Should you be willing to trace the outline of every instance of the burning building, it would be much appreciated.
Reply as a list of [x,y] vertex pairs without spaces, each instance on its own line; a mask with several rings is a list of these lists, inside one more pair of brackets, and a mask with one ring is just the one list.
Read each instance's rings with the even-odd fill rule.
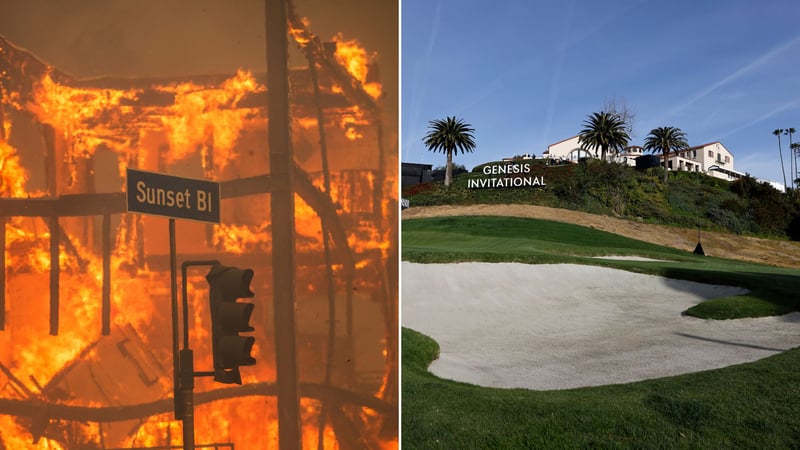
[[[270,198],[279,182],[270,173],[268,74],[241,69],[234,73],[188,76],[75,78],[0,36],[0,242],[4,251],[0,273],[0,448],[97,449],[124,448],[168,448],[181,444],[182,424],[174,415],[174,376],[170,302],[172,291],[168,218],[126,212],[125,171],[129,168],[218,182],[221,199],[220,224],[180,221],[175,224],[178,260],[218,260],[229,265],[253,268],[255,365],[242,369],[243,386],[221,385],[201,376],[195,379],[195,445],[214,445],[218,448],[272,448],[278,444],[276,361],[274,302],[289,301],[274,290],[273,275],[281,264],[273,259],[275,239]],[[385,119],[384,98],[375,56],[341,34],[325,43],[312,33],[310,22],[289,8],[289,43],[301,62],[288,68],[294,258],[295,357],[298,374],[300,423],[304,448],[393,448],[397,446],[397,149],[395,124]],[[208,287],[203,269],[187,272],[185,305],[196,371],[212,368]]]

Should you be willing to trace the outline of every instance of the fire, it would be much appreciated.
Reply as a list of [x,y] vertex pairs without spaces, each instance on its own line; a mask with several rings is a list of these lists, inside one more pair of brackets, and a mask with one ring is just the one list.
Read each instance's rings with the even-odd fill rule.
[[[227,80],[218,88],[211,88],[188,82],[170,86],[161,86],[162,91],[175,94],[175,103],[161,118],[162,122],[169,134],[170,151],[167,155],[167,163],[173,163],[195,153],[197,148],[201,148],[201,160],[204,164],[204,169],[212,173],[222,172],[230,161],[237,157],[234,150],[246,119],[253,112],[245,108],[237,108],[238,104],[247,94],[265,90],[255,80],[250,72],[239,70],[235,76]],[[209,158],[210,148],[214,151],[213,159],[217,167],[213,168],[205,165]]]
[[[379,99],[382,94],[382,84],[372,79],[376,77],[369,71],[377,69],[376,61],[377,57],[377,52],[368,53],[357,39],[344,39],[343,33],[337,33],[331,40],[337,44],[334,54],[335,60],[358,82],[363,90],[374,99]],[[294,24],[292,20],[289,21],[289,32],[294,41],[302,48],[307,48],[315,37],[309,30],[310,21],[304,17],[296,20]]]
[[351,140],[355,140],[363,138],[363,134],[359,131],[359,127],[367,126],[371,123],[365,118],[363,113],[358,106],[353,106],[345,111],[341,117],[338,125],[345,131],[345,136]]
[[[200,150],[204,169],[211,174],[223,171],[231,160],[238,156],[234,150],[247,118],[254,114],[251,109],[238,107],[238,103],[249,94],[264,91],[265,87],[256,82],[251,72],[239,69],[234,76],[215,86],[186,82],[154,87],[155,92],[174,96],[174,104],[164,108],[153,107],[149,114],[144,115],[131,105],[141,100],[144,90],[96,89],[71,87],[56,83],[48,73],[39,81],[35,93],[35,103],[29,103],[28,108],[36,113],[42,123],[58,123],[65,137],[72,139],[71,152],[66,156],[70,160],[90,158],[102,143],[123,154],[129,152],[132,137],[140,135],[132,129],[117,129],[123,123],[138,123],[146,129],[161,129],[166,131],[170,149],[164,155],[168,164],[183,160]],[[107,119],[111,126],[101,125],[99,118]],[[207,166],[212,158],[216,168]]]
[[94,122],[97,118],[114,111],[117,117],[109,118],[113,121],[122,121],[134,111],[132,107],[122,105],[126,101],[131,102],[139,95],[139,90],[124,91],[111,89],[95,89],[75,88],[62,85],[54,81],[48,72],[39,82],[34,93],[34,102],[26,105],[28,109],[36,113],[42,122],[59,124],[59,128],[65,137],[73,137],[74,145],[66,156],[69,160],[88,157],[94,154],[97,143],[104,140],[97,138],[104,132],[87,126],[87,122]]
[[215,225],[215,245],[230,253],[239,254],[252,251],[271,251],[271,233],[266,224],[262,224],[256,227],[247,225],[223,224]]
[[25,187],[29,177],[27,171],[22,167],[16,150],[3,139],[0,139],[0,197],[23,197],[27,195]]
[[310,33],[307,31],[310,25],[310,21],[307,17],[300,18],[301,26],[296,28],[292,24],[290,20],[289,25],[289,31],[292,37],[299,46],[304,47],[308,45],[311,41]]
[[[170,278],[167,268],[158,265],[166,250],[146,218],[117,212],[111,214],[110,286],[105,284],[100,216],[60,217],[55,224],[46,217],[7,217],[5,221],[6,301],[6,329],[0,332],[0,361],[8,370],[3,399],[92,407],[127,406],[171,397],[172,373],[168,344]],[[52,144],[57,170],[48,181],[48,192],[30,188],[31,172],[23,163],[30,154],[13,147],[15,129],[10,119],[0,122],[0,194],[1,198],[58,200],[63,194],[86,194],[91,164],[102,154],[112,157],[112,168],[105,171],[120,179],[129,165],[145,170],[200,169],[206,178],[227,180],[261,172],[263,161],[242,154],[242,135],[266,123],[265,107],[242,101],[266,91],[253,74],[243,70],[219,82],[184,81],[126,89],[123,83],[108,83],[115,88],[88,88],[86,83],[69,83],[51,67],[38,79],[29,79],[32,93],[8,92],[0,79],[1,106],[25,113],[13,114],[53,128],[57,142]],[[318,172],[308,176],[320,192],[327,194],[346,230],[346,243],[356,256],[358,272],[375,272],[386,256],[389,239],[374,217],[375,189],[381,194],[380,212],[388,218],[394,180],[390,177],[377,187],[372,161],[352,174],[333,171],[328,193]],[[63,420],[61,430],[54,426],[34,444],[27,419],[0,414],[0,445],[10,449],[61,449],[74,445],[96,448],[112,444],[111,431],[118,424],[113,442],[123,446],[180,445],[182,425],[169,413],[144,417],[138,425]],[[275,448],[278,439],[275,396],[232,397],[196,405],[195,428],[197,443],[230,441],[243,448]],[[249,198],[229,222],[179,234],[179,242],[194,251],[225,255],[268,255],[272,249],[271,226],[262,211],[248,207]],[[203,275],[191,274],[187,281],[195,370],[212,368],[207,288]],[[357,105],[330,107],[326,127],[337,130],[336,144],[344,142],[361,152],[375,124]],[[370,68],[377,56],[361,48],[357,40],[345,40],[338,34],[335,58],[373,99],[381,97],[381,84],[371,80]],[[324,243],[319,212],[295,195],[296,251],[308,255],[317,266]],[[258,338],[252,352],[260,363],[242,372],[244,384],[268,383],[275,379],[272,341]],[[303,448],[318,448],[321,400],[301,398]],[[52,236],[58,236],[58,335],[49,335],[47,311],[52,297],[47,285],[54,270],[50,246]],[[381,441],[374,427],[382,418],[374,412],[352,404],[350,413],[373,445],[397,449],[397,440]],[[312,135],[320,127],[316,117],[302,115],[293,108],[293,125]],[[388,375],[359,387],[361,395],[384,396]],[[259,294],[259,325],[270,321],[268,281]],[[302,351],[315,357],[324,340],[306,329]],[[110,288],[111,336],[102,335],[104,288]],[[326,292],[319,273],[300,281],[304,294]],[[335,427],[329,420],[322,433],[324,448],[340,448]],[[300,45],[309,45],[312,41],[307,19],[291,34]],[[221,388],[207,379],[197,379],[197,393]],[[130,379],[143,386],[118,388],[115,377]],[[329,82],[324,91],[345,98],[340,87]],[[380,281],[367,280],[358,285],[379,291]],[[106,368],[110,356],[119,358],[126,366]],[[91,374],[77,380],[68,378],[82,370]],[[79,390],[90,388],[100,391],[84,397]],[[319,365],[307,355],[302,367]],[[341,262],[331,267],[337,276],[343,272]],[[41,160],[31,165],[41,171]]]
[[340,32],[333,38],[337,42],[335,56],[338,62],[343,65],[352,76],[361,83],[364,90],[371,96],[376,99],[380,98],[382,87],[380,83],[368,80],[370,65],[373,64],[376,54],[368,54],[357,39],[345,40]]

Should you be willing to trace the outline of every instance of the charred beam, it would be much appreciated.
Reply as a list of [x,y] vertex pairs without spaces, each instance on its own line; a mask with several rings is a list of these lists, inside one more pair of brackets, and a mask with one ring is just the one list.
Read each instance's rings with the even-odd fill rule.
[[103,214],[102,231],[103,272],[102,297],[102,335],[110,335],[111,283],[111,249],[112,245],[111,241],[110,222],[110,214]]
[[5,302],[6,280],[6,263],[5,259],[6,237],[6,216],[0,216],[0,249],[2,249],[2,254],[0,257],[0,331],[5,330]]
[[331,55],[317,36],[307,29],[305,25],[292,8],[288,8],[288,16],[293,34],[301,36],[303,44],[299,44],[303,50],[319,63],[321,68],[325,70],[343,90],[346,96],[354,103],[365,109],[369,113],[378,118],[380,109],[377,103],[363,88],[360,81],[356,79],[340,64]]
[[[21,400],[0,398],[0,414],[21,417],[43,417],[49,420],[64,420],[103,423],[140,419],[160,414],[171,413],[174,406],[172,398],[132,405],[101,407],[73,406],[32,399]],[[334,398],[340,403],[368,408],[380,414],[391,414],[397,408],[397,404],[391,404],[378,398],[327,385],[311,383],[300,383],[300,392],[302,397],[315,399]],[[245,385],[238,387],[212,390],[195,394],[195,404],[203,404],[225,399],[253,396],[275,397],[279,387],[274,383],[265,382]]]
[[19,93],[25,99],[32,98],[35,84],[47,73],[55,81],[61,83],[68,83],[72,78],[46,64],[28,52],[16,47],[0,35],[0,83],[6,91]]
[[289,96],[287,0],[266,0],[265,13],[268,104],[268,139],[270,172],[272,176],[272,193],[270,197],[273,251],[273,303],[275,323],[276,380],[278,387],[277,398],[279,449],[293,449],[302,447],[302,435],[300,431],[299,380],[296,343],[295,292],[295,244],[293,182],[294,163],[290,133],[291,129]]
[[[55,198],[34,198],[30,199],[14,198],[0,198],[0,210],[5,217],[21,216],[26,217],[41,217],[88,216],[126,213],[126,193],[118,193],[82,194],[65,195]],[[336,247],[344,252],[342,258],[346,268],[354,268],[354,262],[347,241],[347,236],[336,209],[329,196],[314,186],[307,174],[300,168],[295,165],[293,169],[295,190],[305,202],[317,212],[326,225]],[[272,192],[272,178],[269,174],[220,182],[220,193],[222,200]],[[63,231],[59,231],[62,239],[68,238]]]
[[271,192],[271,177],[268,175],[259,175],[257,176],[224,181],[220,182],[220,198],[223,199],[235,198],[245,196],[267,193]]
[[351,450],[368,448],[357,428],[348,418],[341,405],[337,403],[331,414],[331,421],[337,437],[337,441],[341,444],[343,450]]
[[42,132],[46,149],[45,158],[45,167],[46,187],[48,192],[51,197],[55,197],[57,193],[56,173],[56,167],[55,130],[53,126],[44,123],[42,126]]
[[59,245],[60,239],[58,216],[52,216],[49,223],[50,233],[50,335],[58,335],[59,315],[59,277],[60,273],[59,256]]
[[126,212],[126,200],[125,193],[82,194],[73,194],[52,198],[0,198],[0,210],[6,216],[40,217],[57,216],[61,217],[68,216],[85,216],[111,214],[117,214]]

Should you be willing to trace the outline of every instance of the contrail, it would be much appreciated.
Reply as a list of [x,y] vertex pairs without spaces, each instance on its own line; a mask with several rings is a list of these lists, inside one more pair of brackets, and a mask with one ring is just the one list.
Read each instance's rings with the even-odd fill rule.
[[719,137],[721,139],[745,129],[770,118],[775,115],[782,112],[795,107],[800,106],[800,97],[797,98],[778,107],[738,127]]
[[573,0],[570,5],[569,13],[567,19],[567,24],[563,41],[561,42],[557,62],[554,69],[552,81],[552,87],[549,98],[545,124],[544,135],[545,139],[549,139],[549,134],[552,123],[556,103],[558,96],[560,84],[561,74],[568,45],[570,33],[572,26],[575,1]]
[[[413,84],[414,88],[414,95],[411,101],[411,114],[409,118],[406,122],[408,125],[403,141],[403,146],[406,151],[407,156],[413,146],[409,145],[413,141],[412,137],[418,134],[423,134],[416,129],[414,124],[418,123],[420,114],[421,103],[420,100],[426,98],[428,83],[425,81],[427,76],[418,76],[416,71]],[[433,52],[437,39],[441,13],[441,0],[436,2],[431,29],[430,39],[426,50],[424,61],[420,68],[424,73],[429,67]],[[401,108],[401,118],[402,116],[402,106]],[[401,53],[401,61],[403,59]]]
[[743,75],[763,65],[776,56],[799,43],[800,43],[800,35],[798,35],[782,44],[775,47],[751,62],[713,84],[705,88],[683,103],[670,110],[660,122],[664,122],[664,119],[671,117],[717,89],[739,78]]

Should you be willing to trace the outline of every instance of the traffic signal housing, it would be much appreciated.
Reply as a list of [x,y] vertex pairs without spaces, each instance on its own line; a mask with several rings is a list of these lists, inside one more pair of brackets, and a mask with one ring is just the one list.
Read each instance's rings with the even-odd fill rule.
[[214,366],[214,381],[229,384],[242,384],[239,366],[245,366],[254,365],[256,361],[250,354],[255,338],[251,336],[242,336],[238,333],[253,332],[254,328],[248,324],[255,304],[246,302],[238,302],[238,298],[251,298],[255,295],[250,289],[250,284],[254,274],[253,270],[219,265],[214,265],[206,276],[210,289],[210,307],[212,323],[212,347]]

